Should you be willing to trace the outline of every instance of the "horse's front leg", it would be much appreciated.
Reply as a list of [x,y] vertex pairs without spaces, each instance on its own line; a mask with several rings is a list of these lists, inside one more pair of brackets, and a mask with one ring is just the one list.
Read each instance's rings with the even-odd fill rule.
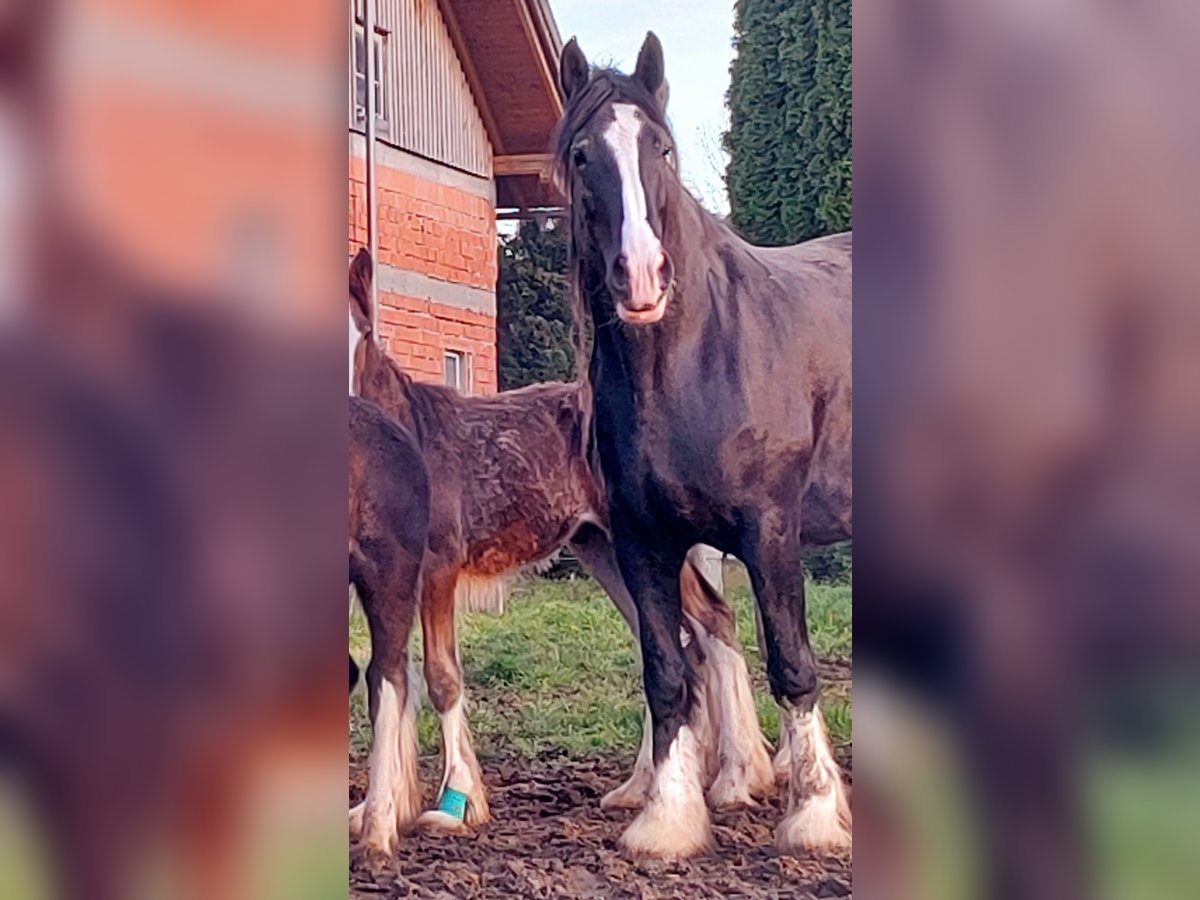
[[[609,534],[596,524],[584,523],[570,541],[571,552],[608,595],[628,625],[640,650],[639,621],[635,603],[629,592],[619,568]],[[633,772],[625,782],[605,795],[600,802],[601,809],[641,809],[645,804],[653,779],[652,736],[651,714],[647,707],[643,719],[643,735]]]
[[622,847],[629,853],[669,859],[687,858],[708,848],[712,841],[711,827],[703,790],[703,750],[696,737],[693,718],[704,715],[702,699],[694,695],[694,676],[684,654],[680,631],[682,620],[679,575],[686,549],[667,547],[623,536],[619,531],[613,539],[623,577],[638,607],[645,691],[653,722],[653,780],[645,806],[619,839]]
[[790,765],[787,812],[776,831],[776,845],[783,853],[803,850],[844,851],[851,847],[851,815],[840,770],[832,755],[824,720],[817,704],[819,688],[815,659],[810,646],[805,615],[804,580],[799,528],[780,527],[777,523],[764,527],[748,540],[746,561],[762,619],[769,682],[774,696],[782,708],[781,740],[788,748]]

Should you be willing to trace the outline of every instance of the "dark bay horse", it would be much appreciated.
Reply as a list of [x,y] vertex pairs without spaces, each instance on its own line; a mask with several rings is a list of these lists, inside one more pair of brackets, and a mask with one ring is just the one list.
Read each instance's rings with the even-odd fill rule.
[[[351,317],[361,337],[353,349],[352,388],[416,435],[431,484],[428,550],[423,565],[420,603],[426,680],[431,701],[441,718],[444,757],[443,808],[425,813],[417,824],[454,830],[481,824],[488,819],[487,798],[467,727],[455,629],[455,593],[466,582],[490,582],[551,557],[566,544],[606,591],[636,634],[638,612],[620,574],[608,532],[607,510],[585,455],[584,409],[578,384],[544,384],[489,397],[467,397],[445,386],[417,383],[383,352],[371,333],[370,285],[372,262],[363,250],[352,261],[349,281]],[[735,634],[732,611],[684,554],[673,577],[684,606],[690,657],[705,686],[702,776],[715,807],[749,805],[772,788],[773,775],[757,723],[748,674]],[[645,740],[632,778],[604,798],[605,807],[637,808],[644,804],[653,775],[649,740]]]
[[679,567],[689,548],[702,541],[739,557],[747,566],[762,619],[771,689],[781,707],[791,763],[788,810],[775,835],[781,851],[850,847],[850,809],[819,710],[817,671],[807,632],[801,559],[804,548],[849,539],[851,524],[851,237],[844,234],[782,249],[753,248],[700,206],[681,184],[665,114],[666,88],[661,44],[649,33],[632,76],[590,67],[574,39],[562,51],[561,80],[568,101],[555,143],[559,173],[570,201],[572,278],[581,326],[592,324],[594,337],[587,382],[593,396],[589,436],[610,507],[613,545],[626,583],[638,606],[646,695],[653,715],[655,779],[647,805],[621,838],[627,851],[680,858],[703,850],[711,841],[694,729],[698,682],[680,643]]
[[[428,540],[430,489],[420,449],[410,432],[371,404],[353,396],[349,400],[349,581],[356,589],[370,628],[372,655],[367,671],[368,705],[373,731],[366,799],[351,815],[351,830],[368,852],[386,857],[394,852],[400,831],[417,818],[420,811],[415,715],[418,687],[409,681],[407,644],[416,614],[422,562]],[[351,688],[358,676],[351,659]]]

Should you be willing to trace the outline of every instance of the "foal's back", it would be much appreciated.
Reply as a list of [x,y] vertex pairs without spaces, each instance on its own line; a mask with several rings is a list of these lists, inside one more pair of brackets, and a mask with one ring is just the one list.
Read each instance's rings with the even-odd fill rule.
[[414,411],[434,492],[431,546],[437,541],[437,530],[450,524],[459,528],[466,555],[465,571],[480,577],[497,576],[549,556],[560,547],[583,516],[597,508],[597,494],[583,457],[582,418],[578,385],[557,383],[540,384],[488,397],[467,397],[445,387],[413,383]]

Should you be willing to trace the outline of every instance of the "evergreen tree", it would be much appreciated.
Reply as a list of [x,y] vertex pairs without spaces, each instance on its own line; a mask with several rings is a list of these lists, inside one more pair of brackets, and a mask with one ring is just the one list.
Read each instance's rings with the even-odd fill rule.
[[733,225],[753,243],[783,245],[850,228],[851,218],[851,0],[738,0],[735,11],[735,51],[729,95],[730,129],[725,135],[725,146],[730,155],[727,180]]
[[567,238],[563,227],[543,227],[534,221],[524,221],[515,235],[501,241],[499,250],[498,305],[498,364],[500,388],[505,390],[545,381],[568,381],[574,377],[574,351],[572,341],[572,318],[566,272]]

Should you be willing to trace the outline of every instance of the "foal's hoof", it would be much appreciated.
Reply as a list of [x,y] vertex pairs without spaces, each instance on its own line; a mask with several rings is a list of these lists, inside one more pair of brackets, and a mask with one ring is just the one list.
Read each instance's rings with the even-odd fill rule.
[[786,816],[776,829],[775,840],[778,851],[791,856],[806,852],[841,854],[850,852],[852,845],[852,822],[850,813],[837,793],[810,797],[803,805]]

